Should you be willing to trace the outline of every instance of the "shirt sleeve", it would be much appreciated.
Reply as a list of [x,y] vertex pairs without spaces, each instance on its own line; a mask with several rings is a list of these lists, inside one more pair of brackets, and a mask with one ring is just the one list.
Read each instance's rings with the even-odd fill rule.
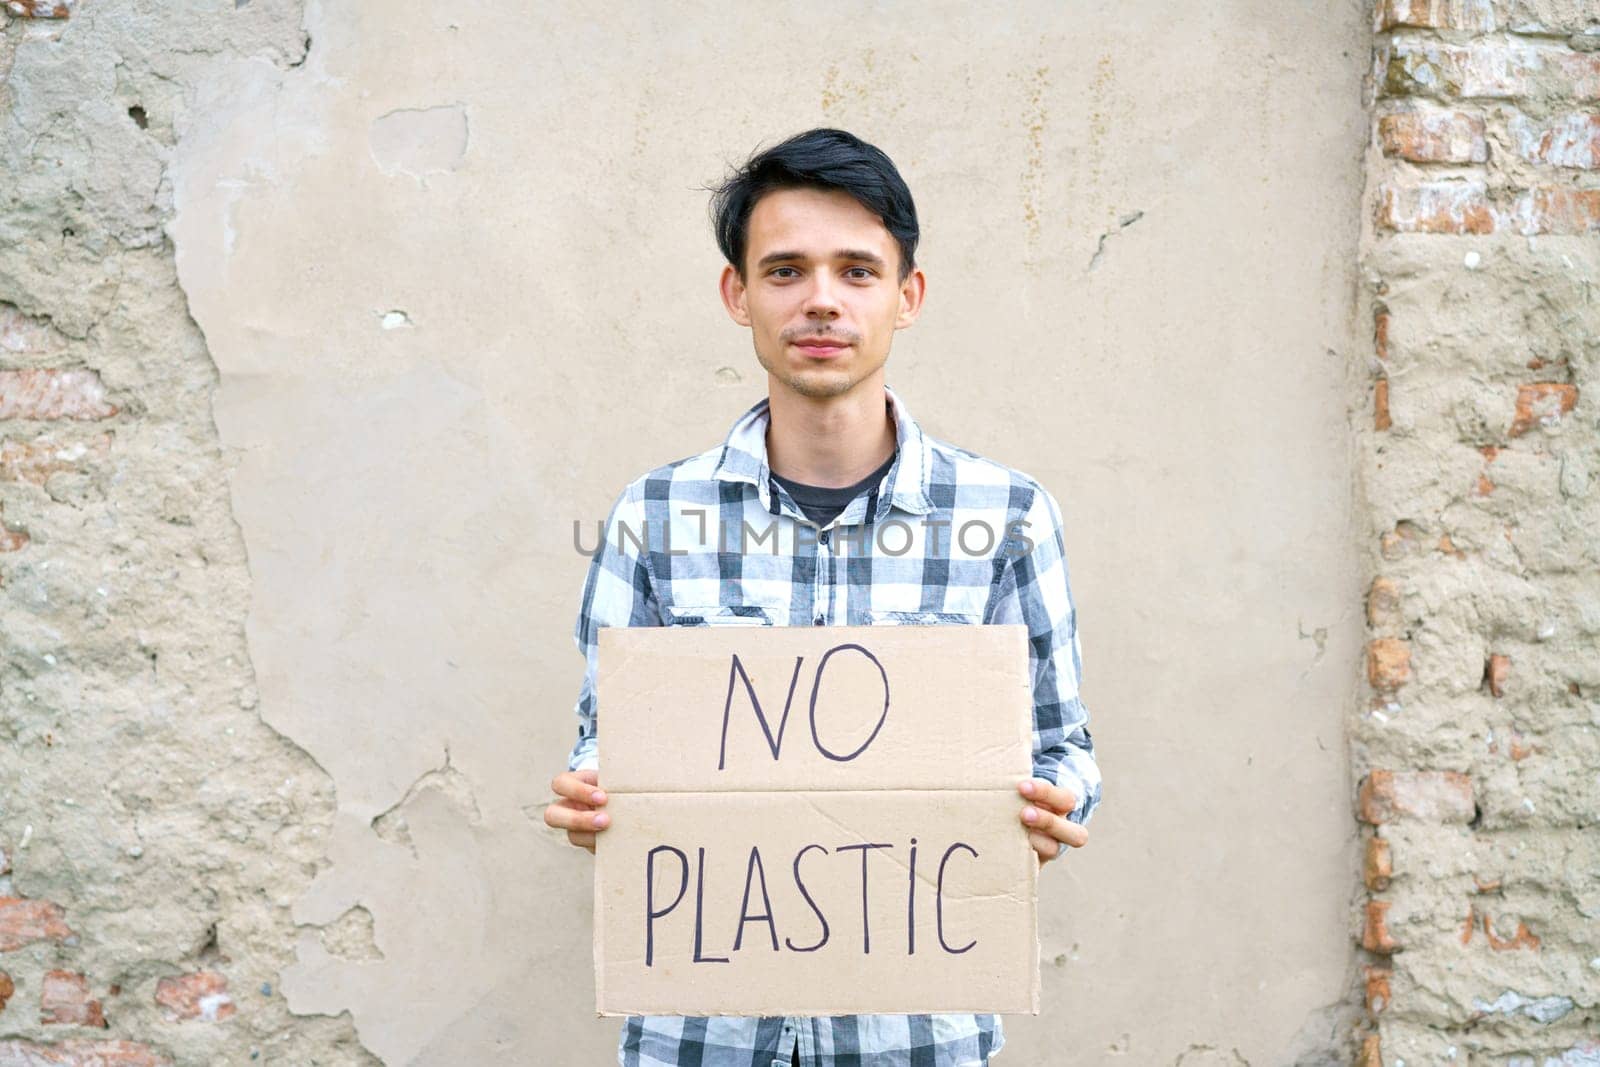
[[1020,536],[1007,541],[1006,569],[999,586],[992,623],[1020,623],[1027,627],[1033,688],[1033,775],[1072,791],[1078,806],[1065,817],[1076,823],[1087,824],[1101,801],[1102,781],[1088,724],[1088,711],[1080,699],[1081,651],[1065,553],[1060,507],[1047,491],[1038,486],[1023,519],[1012,526]]
[[598,715],[595,686],[599,629],[609,626],[658,626],[663,624],[651,581],[646,553],[641,544],[648,545],[647,529],[635,487],[630,485],[614,503],[605,523],[602,543],[591,558],[574,632],[574,641],[585,659],[585,671],[576,705],[578,736],[568,760],[568,770],[598,769],[597,739]]

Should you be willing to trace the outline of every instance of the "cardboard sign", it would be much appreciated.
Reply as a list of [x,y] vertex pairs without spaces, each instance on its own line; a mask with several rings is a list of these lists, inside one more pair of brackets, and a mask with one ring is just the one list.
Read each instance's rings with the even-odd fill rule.
[[1039,988],[1036,897],[1038,865],[1018,816],[1023,803],[1015,784],[1031,773],[1031,690],[1025,629],[1019,626],[756,627],[607,628],[600,632],[598,676],[600,776],[613,824],[598,836],[594,912],[598,1014],[789,1015],[949,1012],[1038,1013]]

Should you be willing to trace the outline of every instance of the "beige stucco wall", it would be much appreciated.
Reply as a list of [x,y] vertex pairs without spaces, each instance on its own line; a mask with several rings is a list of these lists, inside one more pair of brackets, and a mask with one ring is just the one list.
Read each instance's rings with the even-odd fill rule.
[[[919,200],[930,298],[920,323],[898,339],[888,378],[931,432],[1034,473],[1063,501],[1085,653],[1085,691],[1107,786],[1091,845],[1044,878],[1044,1015],[1008,1020],[1008,1063],[1284,1064],[1328,1046],[1351,989],[1349,902],[1355,858],[1343,736],[1361,636],[1343,373],[1351,344],[1366,32],[1359,5],[1208,4],[883,4],[865,12],[798,4],[760,11],[722,5],[450,5],[397,1],[309,8],[310,56],[299,68],[234,57],[213,65],[183,118],[172,166],[179,276],[221,376],[214,404],[252,575],[248,638],[263,716],[331,774],[339,803],[327,867],[294,909],[307,931],[282,987],[296,1013],[352,1013],[363,1043],[389,1063],[521,1062],[522,1050],[564,1048],[560,1062],[607,1063],[617,1023],[590,1018],[589,858],[543,828],[540,811],[575,730],[572,708],[582,665],[569,637],[586,561],[571,548],[571,521],[599,517],[624,482],[647,467],[706,448],[765,389],[745,336],[719,309],[702,185],[758,145],[815,124],[843,125],[890,152]],[[337,955],[310,928],[338,921]]]

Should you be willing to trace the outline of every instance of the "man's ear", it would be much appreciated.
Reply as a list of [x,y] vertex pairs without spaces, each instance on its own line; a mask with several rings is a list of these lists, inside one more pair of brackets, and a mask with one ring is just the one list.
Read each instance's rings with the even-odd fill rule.
[[897,330],[910,326],[917,318],[920,313],[926,290],[926,279],[921,269],[914,269],[901,284],[900,293],[900,309],[894,324]]
[[731,318],[740,325],[747,327],[752,325],[746,306],[747,288],[733,266],[729,264],[724,267],[719,280],[719,291],[726,310]]

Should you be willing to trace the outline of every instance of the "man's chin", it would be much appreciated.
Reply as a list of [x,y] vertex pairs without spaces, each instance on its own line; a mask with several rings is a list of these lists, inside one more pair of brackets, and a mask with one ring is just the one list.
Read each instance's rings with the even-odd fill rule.
[[823,371],[819,370],[796,373],[781,378],[784,384],[799,395],[813,399],[824,399],[846,394],[858,381],[843,371]]
[[[859,365],[854,367],[842,365],[806,366],[767,360],[757,351],[757,360],[773,380],[797,395],[811,399],[825,399],[846,394],[871,375],[860,373]],[[851,353],[851,362],[856,364],[855,353]]]

